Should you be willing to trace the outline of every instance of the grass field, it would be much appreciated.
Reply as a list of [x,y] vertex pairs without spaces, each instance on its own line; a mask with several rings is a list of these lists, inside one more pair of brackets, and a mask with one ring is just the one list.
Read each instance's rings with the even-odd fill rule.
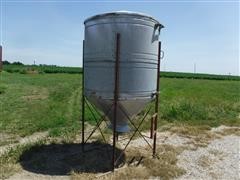
[[0,131],[5,133],[16,134],[20,136],[25,136],[37,131],[51,130],[50,132],[56,135],[60,133],[74,132],[74,130],[79,129],[80,100],[81,94],[81,75],[77,74],[26,74],[28,75],[21,74],[2,72],[0,81],[0,102],[1,112]]
[[182,122],[187,123],[193,125],[204,125],[217,126],[221,124],[232,125],[239,125],[240,121],[239,112],[240,114],[240,83],[236,81],[196,80],[197,79],[179,79],[161,78],[160,107],[161,119],[165,120],[169,122]]
[[[47,74],[49,73],[29,73],[25,74],[17,73],[10,73],[3,71],[0,75],[0,132],[1,138],[0,143],[0,147],[17,141],[20,137],[28,136],[36,132],[48,131],[51,137],[56,138],[73,138],[80,133],[81,95],[81,74],[55,73]],[[159,127],[175,126],[193,126],[193,128],[187,128],[188,134],[201,132],[202,127],[207,128],[224,124],[230,126],[240,126],[240,81],[216,80],[191,79],[183,78],[169,78],[163,77],[160,81],[160,116]],[[4,166],[0,172],[2,177],[5,178],[14,173],[21,154],[37,144],[32,144],[20,147],[12,150],[7,154],[0,158],[0,163]],[[86,111],[86,119],[92,123],[90,113]],[[43,145],[46,141],[39,141],[36,147]],[[182,133],[187,133],[180,128],[176,130]],[[150,124],[146,124],[144,128],[148,128]]]
[[[79,129],[80,125],[81,99],[81,74],[22,74],[1,72],[0,96],[1,114],[0,131],[5,133],[16,134],[22,136],[28,135],[38,131],[50,130],[52,135],[64,134],[68,132],[72,133]],[[221,124],[234,125],[239,125],[240,101],[240,85],[239,81],[200,80],[192,79],[161,78],[160,109],[160,124],[171,123],[184,123],[194,125],[202,125],[217,126]],[[87,113],[87,118],[90,118],[89,113]]]

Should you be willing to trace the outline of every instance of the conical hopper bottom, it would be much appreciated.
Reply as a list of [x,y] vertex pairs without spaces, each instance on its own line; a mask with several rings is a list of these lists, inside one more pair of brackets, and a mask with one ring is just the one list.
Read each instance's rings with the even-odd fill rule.
[[[151,101],[150,97],[149,99],[129,100],[122,100],[118,101],[117,113],[116,126],[116,131],[120,133],[123,133],[131,131],[128,125],[128,117],[131,118],[132,118],[137,114],[143,110],[147,104]],[[111,128],[113,127],[114,111],[113,100],[101,99],[94,96],[88,97],[88,99],[91,103],[92,103],[98,108],[105,113],[105,114],[109,119],[111,123],[109,127]]]

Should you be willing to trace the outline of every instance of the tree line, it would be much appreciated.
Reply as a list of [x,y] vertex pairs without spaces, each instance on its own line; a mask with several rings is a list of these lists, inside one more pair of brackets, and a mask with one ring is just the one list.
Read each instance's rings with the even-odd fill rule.
[[1,62],[3,63],[1,64],[6,65],[24,65],[24,64],[18,61],[12,63],[6,60]]

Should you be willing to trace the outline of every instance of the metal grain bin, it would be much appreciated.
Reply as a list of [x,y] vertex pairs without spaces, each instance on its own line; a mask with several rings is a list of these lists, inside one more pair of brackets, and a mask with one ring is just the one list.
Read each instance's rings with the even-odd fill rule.
[[120,41],[119,80],[119,96],[116,131],[119,132],[125,132],[129,131],[127,115],[132,117],[141,111],[155,96],[157,75],[158,41],[160,30],[163,26],[151,16],[133,12],[120,11],[116,12],[102,14],[91,17],[85,20],[85,35],[84,58],[84,85],[85,95],[89,101],[104,112],[112,122],[113,116],[113,109],[112,107],[114,96],[115,55],[116,45],[116,33],[120,33],[121,37]]

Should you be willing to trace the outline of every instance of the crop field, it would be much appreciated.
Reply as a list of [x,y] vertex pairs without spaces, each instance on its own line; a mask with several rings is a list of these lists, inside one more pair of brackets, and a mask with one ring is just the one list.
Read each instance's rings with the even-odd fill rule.
[[[82,75],[79,73],[20,73],[8,73],[12,71],[6,69],[0,75],[0,134],[2,137],[0,140],[0,147],[19,142],[19,139],[29,136],[37,132],[49,132],[49,137],[56,138],[62,138],[66,141],[70,141],[81,133],[81,79]],[[160,114],[159,127],[170,125],[178,126],[183,125],[194,127],[216,127],[221,125],[236,126],[240,126],[240,81],[228,80],[216,80],[185,78],[169,78],[164,75],[160,81],[160,107],[159,105]],[[22,152],[25,148],[18,151],[13,151],[0,159],[2,164],[17,163]],[[10,173],[14,171],[11,167],[7,166],[3,168],[0,173]],[[86,119],[91,123],[93,123],[88,111]],[[3,178],[10,176],[5,174]]]
[[[9,64],[11,65],[4,65],[3,67],[5,71],[12,73],[12,72],[24,74],[31,73],[64,73],[77,74],[82,73],[82,68],[78,67],[63,67],[52,65],[15,65]],[[198,79],[204,79],[223,80],[239,80],[240,82],[240,78],[239,76],[225,75],[202,74],[198,73],[191,73],[173,72],[169,72],[163,71],[165,72],[161,72],[161,77],[174,78],[179,78]]]
[[197,79],[201,79],[218,80],[240,80],[240,77],[239,76],[227,75],[219,75],[209,74],[193,73],[174,72],[161,72],[161,77],[176,78],[180,78]]
[[15,65],[9,64],[11,65],[5,65],[3,66],[5,71],[12,73],[14,72],[15,73],[27,74],[28,73],[63,73],[76,74],[80,74],[82,71],[82,69],[78,67],[63,67],[52,65]]

